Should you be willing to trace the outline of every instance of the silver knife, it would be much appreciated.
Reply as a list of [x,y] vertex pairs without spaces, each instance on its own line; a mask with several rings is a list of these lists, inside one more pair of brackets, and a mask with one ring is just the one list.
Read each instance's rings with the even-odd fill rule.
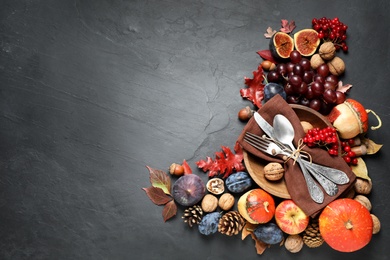
[[269,137],[274,139],[273,132],[273,127],[257,112],[255,112],[254,115],[255,120],[259,127],[263,130],[265,134],[269,136]]

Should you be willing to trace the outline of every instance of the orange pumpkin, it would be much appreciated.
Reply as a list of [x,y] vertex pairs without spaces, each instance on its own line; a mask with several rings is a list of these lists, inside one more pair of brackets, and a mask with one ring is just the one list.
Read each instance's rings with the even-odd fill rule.
[[368,244],[372,238],[373,222],[370,213],[362,204],[355,200],[347,198],[338,199],[328,204],[319,216],[319,227],[322,237],[329,246],[338,251],[345,252],[351,252],[359,250]]
[[250,190],[241,196],[238,201],[237,205],[239,213],[250,223],[255,224],[266,223],[270,221],[273,217],[275,213],[275,203],[273,197],[268,193],[262,189],[257,188]]

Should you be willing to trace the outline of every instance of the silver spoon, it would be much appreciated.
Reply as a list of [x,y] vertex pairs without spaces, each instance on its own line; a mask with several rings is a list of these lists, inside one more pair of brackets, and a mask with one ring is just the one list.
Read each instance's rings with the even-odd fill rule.
[[[273,123],[274,131],[274,135],[277,140],[289,146],[292,151],[296,151],[296,150],[292,142],[294,138],[295,134],[293,126],[290,122],[285,116],[279,114],[274,117]],[[300,157],[298,155],[297,161],[301,168],[304,177],[307,184],[308,190],[311,197],[316,203],[322,203],[324,199],[324,194],[320,188],[310,175],[307,170],[304,166],[302,162]]]

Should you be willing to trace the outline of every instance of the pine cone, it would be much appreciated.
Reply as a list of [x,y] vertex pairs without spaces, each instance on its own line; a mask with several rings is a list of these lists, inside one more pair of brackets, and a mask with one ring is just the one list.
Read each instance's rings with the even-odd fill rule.
[[319,228],[318,219],[313,219],[303,233],[303,241],[307,246],[311,248],[315,248],[320,246],[322,245],[324,241],[320,233]]
[[191,227],[195,224],[199,224],[199,223],[201,220],[203,215],[203,211],[201,207],[199,205],[195,205],[184,210],[184,213],[182,217],[183,218],[185,223],[189,223],[187,224]]
[[218,226],[218,230],[220,233],[225,234],[229,236],[236,235],[241,231],[245,224],[245,222],[244,218],[240,215],[238,211],[229,211],[229,212],[223,215],[220,220]]

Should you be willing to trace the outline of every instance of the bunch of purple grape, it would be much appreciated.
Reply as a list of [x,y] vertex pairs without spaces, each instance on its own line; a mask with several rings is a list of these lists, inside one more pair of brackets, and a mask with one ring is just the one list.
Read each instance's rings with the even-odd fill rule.
[[300,104],[311,108],[323,114],[328,114],[335,105],[345,102],[346,97],[343,92],[337,90],[339,80],[337,76],[331,74],[328,65],[325,63],[321,65],[315,70],[311,68],[310,60],[302,56],[298,51],[295,50],[291,52],[289,61],[285,63],[279,63],[274,70],[268,72],[267,77],[268,83],[277,83],[283,86],[286,94],[286,102],[293,104]]

